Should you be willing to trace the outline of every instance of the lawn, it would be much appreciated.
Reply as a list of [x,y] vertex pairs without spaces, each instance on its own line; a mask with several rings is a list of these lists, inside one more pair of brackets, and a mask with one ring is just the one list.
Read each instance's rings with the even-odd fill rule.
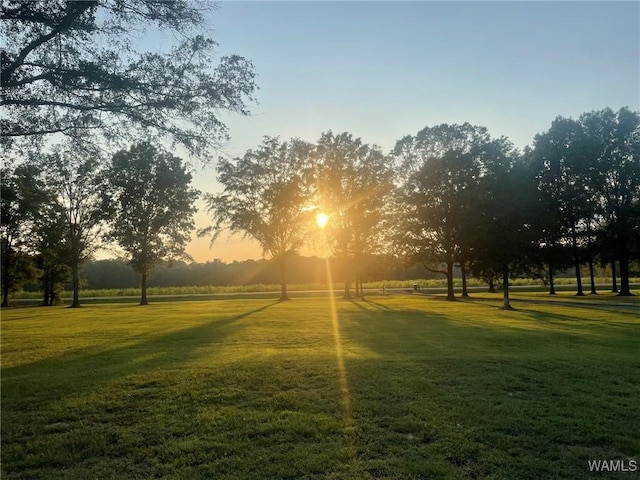
[[590,473],[588,460],[622,460],[627,467],[640,459],[640,307],[611,303],[605,307],[540,303],[533,299],[514,303],[515,311],[499,310],[499,296],[454,303],[416,295],[393,295],[357,302],[326,298],[299,298],[282,304],[268,298],[159,303],[143,307],[130,304],[91,305],[75,310],[58,307],[30,307],[2,310],[2,478],[137,479],[155,478],[206,479],[381,479],[537,479],[638,478],[639,473]]

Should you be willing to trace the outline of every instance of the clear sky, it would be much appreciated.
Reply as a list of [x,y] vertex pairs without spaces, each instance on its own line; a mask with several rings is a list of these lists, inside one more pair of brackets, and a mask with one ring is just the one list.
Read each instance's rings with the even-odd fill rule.
[[[585,112],[607,107],[640,109],[640,2],[333,2],[252,2],[226,1],[208,19],[221,54],[239,54],[253,61],[258,75],[258,104],[253,106],[251,118],[222,115],[232,137],[222,153],[236,157],[259,144],[263,136],[298,137],[314,142],[329,128],[336,133],[347,131],[389,151],[398,139],[431,125],[468,122],[487,127],[493,136],[507,136],[519,149],[531,143],[535,135],[548,129],[555,116],[576,117]],[[254,243],[223,237],[210,249],[206,238],[192,242],[187,250],[197,261],[259,258],[262,252]],[[196,174],[196,187],[204,191],[219,191],[213,167]],[[207,225],[207,216],[201,211],[197,217],[198,228]]]

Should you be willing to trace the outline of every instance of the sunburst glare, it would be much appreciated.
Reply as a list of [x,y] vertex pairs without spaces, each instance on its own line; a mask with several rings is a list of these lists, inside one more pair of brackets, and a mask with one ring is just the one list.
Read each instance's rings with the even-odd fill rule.
[[326,214],[322,213],[318,213],[316,216],[316,221],[317,225],[321,228],[323,228],[327,225],[329,218]]

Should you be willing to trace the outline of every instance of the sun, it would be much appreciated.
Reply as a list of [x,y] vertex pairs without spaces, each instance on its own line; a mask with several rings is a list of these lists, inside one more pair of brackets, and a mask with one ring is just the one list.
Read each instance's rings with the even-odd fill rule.
[[329,218],[326,214],[322,213],[318,213],[316,216],[316,221],[317,225],[321,228],[324,228],[327,224]]

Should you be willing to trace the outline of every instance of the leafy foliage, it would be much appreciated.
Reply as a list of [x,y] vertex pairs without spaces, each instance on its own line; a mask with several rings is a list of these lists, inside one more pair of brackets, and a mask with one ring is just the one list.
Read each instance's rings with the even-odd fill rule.
[[[209,147],[218,145],[228,134],[219,117],[220,110],[248,114],[247,104],[255,90],[253,65],[244,58],[234,55],[220,58],[216,67],[211,66],[216,43],[203,35],[203,3],[184,1],[128,0],[60,1],[31,1],[3,0],[2,11],[5,41],[1,54],[3,98],[0,102],[4,112],[1,124],[5,146],[11,146],[16,139],[41,139],[57,133],[71,137],[79,144],[105,139],[112,140],[130,140],[139,135],[161,135],[185,146],[189,152],[204,158]],[[172,32],[182,41],[169,51],[141,52],[136,44],[136,34],[152,34],[152,27],[164,32]]]
[[142,143],[131,146],[129,150],[122,150],[114,154],[110,167],[105,173],[106,182],[103,197],[103,204],[109,217],[110,230],[107,235],[109,239],[114,240],[124,249],[134,270],[143,276],[143,303],[146,303],[146,277],[157,262],[164,259],[188,258],[184,249],[190,238],[190,233],[194,228],[193,215],[196,211],[194,204],[200,193],[190,186],[192,177],[179,158],[149,143]]
[[82,152],[67,149],[58,151],[44,157],[45,167],[44,173],[47,184],[52,190],[57,208],[61,214],[65,225],[64,239],[68,253],[68,261],[72,271],[72,276],[74,296],[71,307],[79,307],[80,266],[98,249],[101,225],[104,219],[104,213],[101,208],[101,164],[98,157],[89,156]]
[[[397,167],[405,172],[405,179],[401,188],[402,202],[399,214],[403,220],[396,235],[396,245],[414,259],[423,262],[427,269],[446,274],[448,281],[448,298],[453,300],[453,263],[461,261],[464,252],[468,258],[471,239],[476,233],[471,216],[471,208],[478,200],[479,191],[477,187],[478,182],[494,146],[486,128],[466,124],[460,125],[443,124],[433,127],[425,127],[414,136],[407,136],[398,141],[394,149],[394,155]],[[437,270],[440,264],[446,264],[446,271]]]
[[620,261],[622,287],[621,294],[629,294],[628,277],[628,265],[637,246],[637,229],[640,207],[640,115],[623,107],[617,112],[607,109],[586,113],[577,120],[558,117],[547,132],[536,136],[531,156],[539,190],[548,200],[550,214],[558,218],[555,242],[571,242],[578,285],[578,294],[582,293],[579,269],[586,246],[591,245],[591,238],[595,227],[600,238],[600,244],[607,247],[606,258]]
[[276,137],[265,137],[259,149],[247,151],[244,156],[230,160],[222,159],[217,167],[218,181],[225,187],[222,193],[204,195],[208,210],[215,224],[200,231],[200,235],[212,234],[214,239],[225,230],[255,239],[262,247],[265,254],[279,262],[282,267],[282,297],[286,299],[286,286],[285,263],[287,255],[294,253],[302,246],[306,230],[312,217],[309,207],[311,193],[309,156],[312,148],[310,144],[297,139],[282,143]]
[[[386,203],[391,192],[393,175],[389,160],[377,146],[371,146],[346,132],[336,135],[330,131],[323,134],[319,140],[314,155],[314,175],[319,209],[330,217],[325,229],[332,251],[335,255],[343,258],[345,262],[354,261],[356,280],[361,283],[362,268],[365,255],[375,252],[383,240],[382,235],[382,228]],[[350,294],[347,280],[345,288],[345,296]]]
[[0,177],[0,251],[2,262],[2,272],[0,276],[2,283],[2,305],[7,307],[9,293],[17,289],[25,282],[33,278],[35,274],[32,263],[27,255],[29,248],[31,231],[42,217],[44,206],[50,197],[40,175],[40,170],[34,163],[24,163],[17,166],[8,163],[3,165]]
[[[453,299],[453,277],[459,266],[464,296],[467,270],[491,283],[501,274],[506,294],[511,276],[526,275],[548,279],[552,293],[554,273],[574,265],[579,295],[582,291],[582,265],[588,263],[595,294],[595,259],[619,269],[623,295],[629,295],[629,276],[640,258],[640,114],[623,107],[617,113],[609,109],[586,113],[576,120],[559,117],[521,155],[506,138],[492,138],[485,128],[468,124],[427,127],[398,141],[390,156],[348,133],[325,132],[314,145],[296,139],[285,142],[266,136],[261,146],[239,158],[221,159],[216,171],[224,191],[204,196],[214,224],[198,232],[216,237],[228,230],[254,239],[262,245],[265,255],[279,263],[282,298],[286,298],[288,269],[297,270],[293,255],[320,230],[312,221],[318,212],[329,218],[323,231],[335,261],[331,268],[336,277],[345,279],[345,295],[350,297],[350,285],[355,276],[356,288],[382,268],[379,254],[384,252],[395,269],[402,261],[413,269],[419,259],[429,270],[448,276],[448,298]],[[147,142],[115,155],[109,189],[99,182],[99,155],[71,144],[35,164],[4,165],[2,179],[2,242],[4,299],[21,275],[12,269],[37,260],[43,284],[49,285],[48,277],[64,278],[64,272],[55,270],[64,260],[73,267],[76,286],[78,266],[98,247],[98,225],[104,216],[113,216],[110,238],[128,249],[130,262],[143,277],[159,259],[181,257],[192,224],[192,205],[183,198],[173,210],[185,213],[171,230],[149,240],[149,233],[169,224],[171,195],[192,179],[178,160]],[[104,195],[106,208],[96,209],[96,198]],[[10,263],[19,256],[27,261]]]

